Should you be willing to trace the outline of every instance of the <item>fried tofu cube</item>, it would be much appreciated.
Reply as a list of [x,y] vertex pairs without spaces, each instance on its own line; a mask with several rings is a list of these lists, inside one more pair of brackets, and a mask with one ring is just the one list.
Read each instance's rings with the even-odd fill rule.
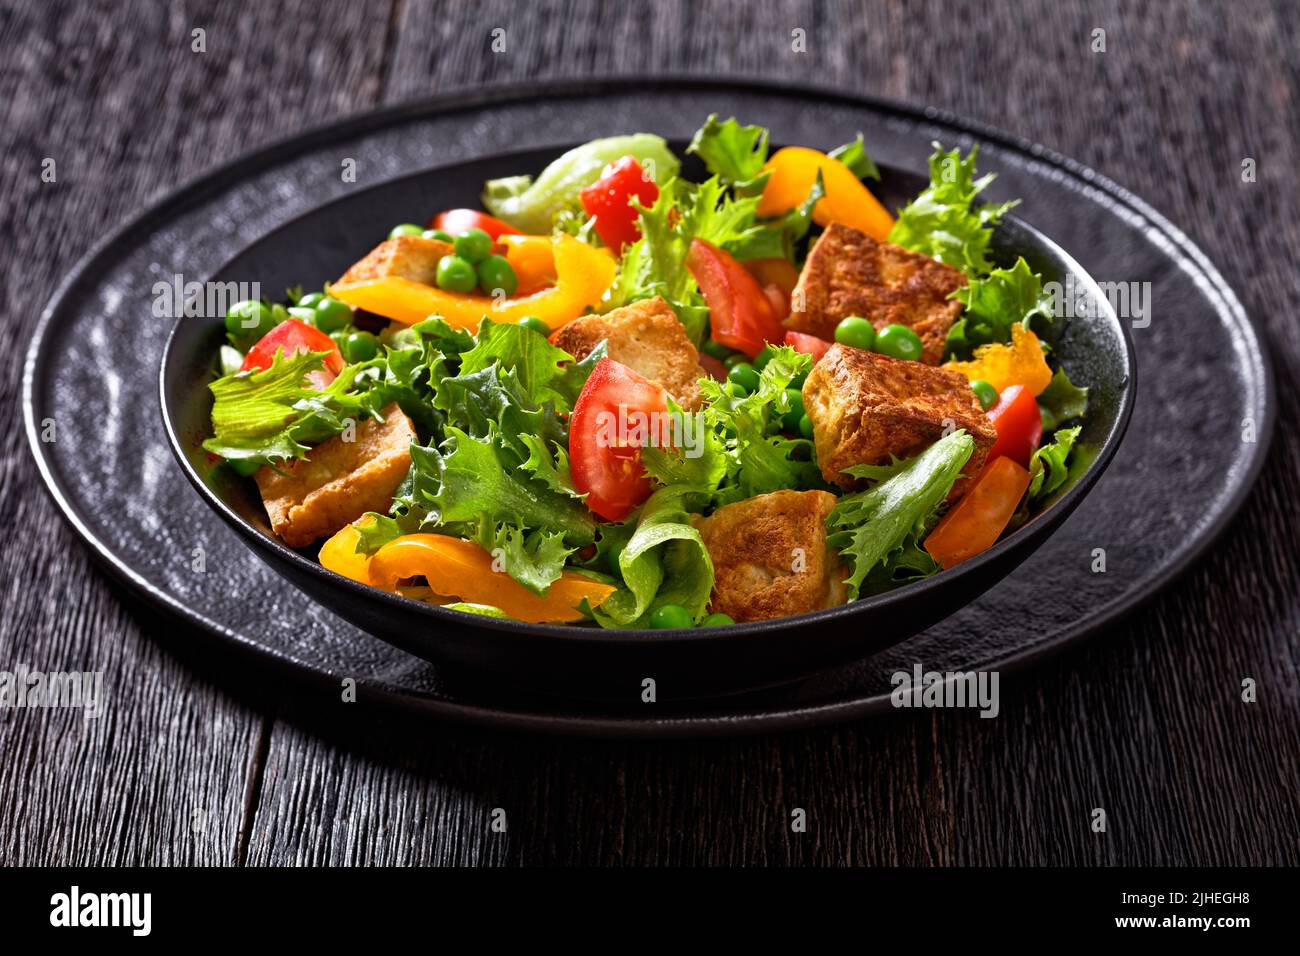
[[729,614],[736,622],[775,619],[845,604],[847,569],[827,545],[826,519],[836,502],[835,496],[825,491],[781,490],[724,506],[696,523],[715,567],[715,582],[709,611]]
[[290,547],[305,547],[321,537],[330,536],[368,511],[387,513],[394,492],[409,470],[411,460],[409,448],[416,435],[410,421],[394,403],[383,410],[384,420],[367,419],[358,423],[351,441],[345,441],[345,435],[337,436],[312,449],[307,459],[293,461],[276,469],[266,465],[254,474],[274,532]]
[[699,363],[699,355],[673,310],[662,298],[656,297],[616,309],[602,315],[585,316],[569,322],[552,335],[551,342],[579,359],[587,357],[600,341],[606,341],[609,357],[662,386],[684,410],[695,410],[703,401],[697,381],[706,375]]
[[429,285],[435,285],[437,263],[444,256],[453,253],[453,246],[442,241],[414,236],[402,236],[384,241],[346,271],[334,285],[343,286],[389,277],[398,277]]
[[785,325],[792,330],[833,341],[835,328],[842,319],[855,315],[868,319],[878,331],[891,323],[910,327],[923,342],[922,362],[935,366],[942,361],[948,332],[961,313],[962,305],[948,296],[967,282],[963,273],[934,259],[888,243],[881,243],[852,228],[833,223],[828,226],[808,255],[792,298],[793,310]]
[[813,424],[815,451],[825,480],[851,490],[864,483],[844,473],[844,469],[857,464],[887,464],[893,456],[901,458],[917,454],[952,429],[962,428],[974,438],[975,449],[954,489],[954,496],[962,494],[970,477],[978,473],[996,437],[995,429],[970,387],[969,381],[960,373],[915,362],[899,360],[836,343],[812,369],[802,389],[805,410]]

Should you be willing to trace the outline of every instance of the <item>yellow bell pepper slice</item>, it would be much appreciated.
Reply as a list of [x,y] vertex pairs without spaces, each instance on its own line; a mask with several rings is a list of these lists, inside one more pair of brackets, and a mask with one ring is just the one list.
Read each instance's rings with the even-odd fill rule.
[[369,572],[370,557],[363,553],[358,553],[356,549],[359,538],[359,532],[356,524],[349,524],[330,537],[321,547],[318,557],[320,564],[328,569],[345,577],[363,584],[371,584]]
[[497,241],[504,246],[504,255],[514,271],[521,290],[534,291],[555,281],[557,277],[551,238],[544,236],[502,234]]
[[1035,396],[1039,395],[1051,381],[1052,373],[1046,362],[1039,340],[1033,332],[1017,324],[1012,327],[1012,341],[1008,344],[990,344],[977,347],[971,361],[952,361],[945,363],[943,367],[964,374],[970,381],[983,380],[989,383],[1000,393],[1009,386],[1022,385]]
[[762,217],[782,215],[803,203],[815,183],[818,171],[822,174],[826,196],[814,206],[813,220],[823,227],[833,221],[858,230],[879,241],[886,241],[895,219],[844,163],[819,151],[804,147],[786,147],[777,151],[764,166],[764,171],[770,174],[757,207],[757,214]]
[[615,280],[616,264],[609,255],[570,236],[560,235],[550,241],[556,276],[556,285],[531,294],[498,302],[489,296],[454,293],[399,276],[386,276],[354,283],[331,285],[331,295],[353,306],[405,324],[413,324],[435,315],[441,316],[449,325],[474,330],[485,316],[499,323],[517,322],[526,316],[536,316],[555,329],[582,315],[589,308],[595,308]]
[[578,608],[584,598],[595,608],[614,592],[614,587],[573,572],[565,572],[540,596],[525,588],[503,571],[494,570],[492,554],[473,542],[436,534],[409,534],[396,538],[376,551],[369,561],[370,583],[384,590],[395,591],[400,580],[422,575],[436,593],[459,597],[462,601],[496,607],[515,619],[531,623],[570,622],[584,619]]

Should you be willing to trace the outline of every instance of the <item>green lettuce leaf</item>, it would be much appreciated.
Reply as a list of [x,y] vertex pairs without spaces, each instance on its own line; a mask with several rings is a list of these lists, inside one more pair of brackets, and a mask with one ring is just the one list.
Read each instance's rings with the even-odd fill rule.
[[875,479],[879,482],[867,490],[841,496],[828,518],[828,544],[840,552],[852,569],[847,582],[850,599],[858,597],[867,575],[901,549],[906,555],[909,536],[915,544],[921,540],[938,508],[945,499],[973,451],[975,441],[965,432],[959,429],[942,438],[915,457],[889,466],[856,466],[847,470],[854,476]]
[[1012,326],[1019,324],[1028,329],[1033,318],[1038,317],[1048,320],[1052,318],[1051,297],[1043,291],[1041,276],[1031,271],[1022,256],[1011,269],[993,269],[987,277],[971,279],[968,284],[955,291],[952,296],[965,307],[962,316],[950,329],[947,342],[948,353],[968,357],[979,345],[1010,342]]
[[1063,368],[1058,368],[1047,387],[1037,398],[1043,422],[1043,433],[1052,433],[1064,422],[1074,419],[1082,418],[1086,413],[1088,388],[1075,386]]
[[661,186],[677,176],[680,164],[663,138],[652,134],[639,133],[594,140],[568,151],[548,165],[535,180],[527,176],[514,176],[486,182],[482,197],[483,206],[492,214],[526,233],[549,233],[555,215],[572,208],[578,201],[578,194],[597,180],[606,166],[628,155],[634,156],[641,165]]
[[1044,445],[1034,452],[1030,460],[1030,484],[1028,490],[1028,497],[1031,501],[1047,497],[1063,486],[1069,477],[1068,460],[1081,429],[1081,427],[1057,430],[1052,443]]
[[878,167],[866,152],[862,133],[859,132],[854,141],[831,150],[828,155],[842,162],[860,179],[871,179],[878,182],[881,178]]
[[959,148],[945,153],[936,141],[929,161],[931,184],[900,212],[888,240],[912,251],[929,255],[974,277],[987,273],[991,267],[988,252],[991,230],[1018,201],[974,207],[974,200],[995,178],[994,173],[975,179],[975,164],[979,145],[973,146],[966,159],[961,158]]
[[270,368],[260,371],[238,372],[215,380],[209,386],[214,398],[212,414],[213,436],[203,443],[205,450],[229,460],[269,463],[305,458],[312,445],[342,432],[350,420],[355,423],[362,410],[356,398],[347,394],[358,368],[350,365],[323,391],[314,390],[305,381],[306,374],[323,369],[324,353],[298,352],[288,357],[278,349]]
[[712,561],[699,533],[691,524],[691,515],[685,503],[692,489],[683,487],[658,489],[642,506],[636,518],[635,527],[618,553],[617,563],[622,585],[598,607],[588,612],[600,626],[611,628],[646,627],[653,611],[669,603],[684,607],[697,623],[704,617],[714,579]]
[[746,195],[761,193],[765,178],[759,179],[768,157],[768,130],[758,126],[741,126],[733,117],[720,124],[716,114],[712,114],[694,135],[686,153],[699,155],[711,175],[719,178],[724,185],[736,187],[738,193]]

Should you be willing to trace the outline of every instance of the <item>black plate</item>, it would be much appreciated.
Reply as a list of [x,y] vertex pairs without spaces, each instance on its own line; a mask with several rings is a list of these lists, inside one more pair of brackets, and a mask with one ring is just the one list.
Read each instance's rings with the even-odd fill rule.
[[[590,627],[526,624],[467,615],[361,586],[318,565],[314,548],[297,551],[286,546],[272,533],[254,483],[213,466],[201,444],[210,431],[215,356],[226,335],[222,317],[177,319],[161,364],[160,391],[164,422],[180,465],[204,500],[235,529],[274,570],[356,626],[435,663],[525,687],[587,699],[626,700],[646,676],[656,679],[660,701],[746,691],[796,680],[833,665],[853,661],[905,639],[970,602],[1016,567],[1077,507],[1111,461],[1131,414],[1133,367],[1128,333],[1091,279],[1065,251],[1011,215],[992,236],[993,261],[1009,267],[1022,255],[1047,282],[1075,283],[1089,309],[1071,321],[1054,323],[1048,338],[1056,356],[1076,382],[1090,387],[1090,400],[1079,441],[1080,451],[1094,459],[1084,477],[1025,525],[980,556],[926,581],[821,612],[771,621],[705,629],[613,631]],[[475,204],[485,178],[539,171],[573,144],[436,167],[365,189],[317,208],[250,244],[211,278],[216,283],[260,283],[273,297],[292,284],[316,289],[366,254],[390,222],[412,218],[411,210],[454,208]],[[928,178],[884,165],[876,193],[888,207],[902,206],[928,183]],[[697,181],[707,175],[699,162],[686,174]],[[685,155],[687,139],[670,143],[678,155]]]
[[[1244,496],[1262,460],[1272,423],[1271,381],[1258,336],[1218,274],[1180,233],[1137,199],[1078,165],[992,131],[937,114],[831,93],[724,81],[565,83],[539,91],[492,90],[368,115],[264,150],[182,190],[107,242],[59,290],[44,317],[26,369],[26,414],[33,448],[56,500],[110,568],[144,593],[226,641],[336,689],[339,676],[355,677],[369,693],[422,710],[502,725],[605,734],[721,733],[800,725],[888,708],[889,674],[918,662],[942,670],[1011,666],[1099,628],[1170,580],[1221,530]],[[772,126],[775,139],[830,147],[861,129],[879,162],[920,170],[931,138],[984,145],[981,167],[1002,174],[989,198],[1024,197],[1024,217],[1072,251],[1098,279],[1149,281],[1155,306],[1151,326],[1134,330],[1141,381],[1131,433],[1096,493],[1020,570],[961,612],[886,653],[789,688],[704,705],[658,706],[651,718],[633,697],[628,707],[581,705],[450,681],[435,669],[354,630],[272,578],[212,516],[195,507],[169,457],[146,392],[159,356],[156,339],[129,328],[132,321],[150,322],[151,286],[177,271],[202,280],[247,243],[332,196],[355,189],[338,175],[343,162],[354,159],[364,185],[455,159],[644,128],[683,138],[712,110]],[[1221,401],[1191,417],[1177,412],[1183,396],[1210,385]],[[40,442],[41,423],[49,417],[58,423],[58,442]],[[1090,571],[1098,548],[1106,551],[1107,573]],[[1253,440],[1242,441],[1242,421],[1253,423]]]

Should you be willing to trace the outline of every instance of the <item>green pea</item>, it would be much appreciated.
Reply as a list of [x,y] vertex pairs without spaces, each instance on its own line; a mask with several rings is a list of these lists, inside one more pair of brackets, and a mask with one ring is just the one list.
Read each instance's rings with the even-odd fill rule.
[[724,613],[719,612],[710,614],[703,619],[700,626],[705,627],[714,627],[731,625],[735,623],[734,618]]
[[745,398],[749,393],[743,386],[733,382],[729,382],[724,385],[725,392],[735,398]]
[[806,416],[801,393],[798,389],[788,388],[786,392],[790,405],[790,410],[782,418],[782,427],[789,432],[798,432],[800,421]]
[[321,292],[313,292],[302,296],[295,305],[301,308],[307,308],[314,309],[317,304],[326,296]]
[[805,413],[798,423],[798,430],[803,438],[811,440],[814,436],[813,422]]
[[448,291],[459,293],[467,293],[473,290],[478,282],[478,276],[472,264],[458,255],[446,255],[439,260],[436,271],[436,280],[438,287]]
[[422,235],[424,231],[424,227],[411,223],[406,223],[395,226],[388,235],[388,239],[394,239],[406,236],[417,237]]
[[673,604],[665,604],[652,612],[649,623],[651,628],[662,629],[688,628],[693,626],[693,620],[691,615],[684,607]]
[[721,361],[726,359],[734,353],[730,348],[712,339],[707,339],[702,345],[700,350],[706,354]]
[[460,233],[453,241],[455,254],[471,264],[476,264],[488,256],[491,252],[492,240],[488,233],[481,229],[471,228]]
[[876,349],[879,353],[896,359],[916,361],[921,358],[923,347],[920,337],[911,329],[900,324],[891,324],[880,330],[876,339]]
[[518,284],[515,272],[505,257],[497,255],[489,255],[480,262],[477,268],[480,288],[488,295],[495,295],[498,289],[508,296],[514,293]]
[[352,323],[353,315],[352,308],[340,300],[329,297],[323,297],[314,307],[316,327],[327,333],[341,330]]
[[753,362],[754,367],[760,371],[768,364],[775,355],[775,348],[769,344],[764,344],[754,359]]
[[543,336],[549,338],[551,331],[547,323],[535,316],[528,316],[521,319],[518,324],[523,327],[531,330]]
[[261,465],[259,461],[255,459],[227,459],[226,463],[234,472],[242,477],[250,477],[260,469]]
[[749,363],[744,362],[733,365],[728,373],[728,380],[744,388],[750,393],[756,391],[760,386],[761,379],[757,370]]
[[971,388],[979,401],[983,409],[987,410],[997,403],[999,398],[999,394],[995,388],[989,382],[982,380],[975,380],[971,382]]
[[834,334],[834,338],[836,342],[864,350],[872,350],[876,347],[877,339],[876,332],[870,321],[858,316],[849,316],[840,321],[836,327]]
[[259,338],[269,332],[276,324],[270,309],[261,302],[253,300],[245,300],[232,305],[225,318],[225,324],[228,331],[233,335]]
[[737,352],[732,352],[726,356],[723,360],[724,367],[729,370],[738,364],[748,364],[748,359],[743,353]]
[[350,363],[363,362],[375,358],[378,353],[378,340],[372,333],[358,330],[347,335],[341,349],[346,361]]
[[453,236],[445,231],[440,229],[426,229],[421,234],[422,238],[444,242],[450,244],[454,242]]

